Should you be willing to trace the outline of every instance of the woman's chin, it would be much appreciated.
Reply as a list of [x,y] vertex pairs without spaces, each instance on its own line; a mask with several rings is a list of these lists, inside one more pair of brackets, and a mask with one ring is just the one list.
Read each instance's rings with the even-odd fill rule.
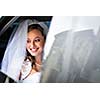
[[33,56],[37,56],[37,54],[30,54]]
[[37,54],[37,52],[31,52],[33,51],[29,52],[32,56],[36,56]]

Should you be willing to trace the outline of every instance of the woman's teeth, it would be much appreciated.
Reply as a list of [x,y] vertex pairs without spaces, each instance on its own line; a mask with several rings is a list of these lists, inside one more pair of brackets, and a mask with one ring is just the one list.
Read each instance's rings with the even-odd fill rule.
[[39,48],[37,48],[30,49],[34,52],[38,50],[38,49]]

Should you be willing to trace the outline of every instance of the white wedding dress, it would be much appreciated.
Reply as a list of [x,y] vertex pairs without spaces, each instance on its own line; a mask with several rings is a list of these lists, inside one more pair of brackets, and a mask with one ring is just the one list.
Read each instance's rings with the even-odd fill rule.
[[35,72],[37,73],[31,74],[25,79],[20,81],[20,83],[39,83],[40,82],[41,72]]

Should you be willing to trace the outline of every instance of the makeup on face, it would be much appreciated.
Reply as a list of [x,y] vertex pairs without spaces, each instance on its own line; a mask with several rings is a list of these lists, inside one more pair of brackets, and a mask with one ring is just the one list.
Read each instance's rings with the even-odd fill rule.
[[29,33],[28,31],[27,42],[27,46],[26,46],[28,51],[32,56],[36,56],[42,53],[44,45],[44,38],[42,34],[39,30],[35,29],[31,30]]

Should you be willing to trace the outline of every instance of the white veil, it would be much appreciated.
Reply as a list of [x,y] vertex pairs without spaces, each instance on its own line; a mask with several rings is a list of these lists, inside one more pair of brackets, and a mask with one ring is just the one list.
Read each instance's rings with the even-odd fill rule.
[[26,20],[20,23],[18,29],[17,28],[16,32],[12,32],[12,34],[9,40],[5,53],[3,58],[1,67],[1,71],[16,81],[18,81],[18,78],[21,67],[26,53],[26,45],[27,33],[28,25],[33,24],[39,24],[44,29],[44,33],[47,33],[47,29],[46,25],[42,22],[37,22],[35,19],[34,21],[27,19],[29,20]]
[[58,16],[54,16],[52,20],[50,28],[45,46],[44,61],[43,70],[41,80],[41,82],[56,83],[58,83],[63,82],[61,83],[68,82],[100,82],[100,55],[99,57],[100,51],[100,28],[100,16]]

